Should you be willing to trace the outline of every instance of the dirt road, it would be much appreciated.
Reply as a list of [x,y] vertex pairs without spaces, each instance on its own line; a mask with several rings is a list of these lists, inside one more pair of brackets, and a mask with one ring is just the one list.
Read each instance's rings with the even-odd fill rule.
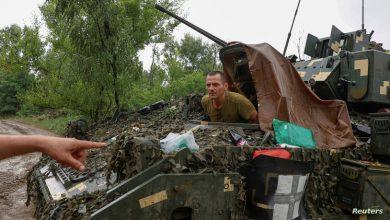
[[[33,219],[34,211],[34,206],[26,207],[25,203],[27,198],[26,189],[26,176],[28,172],[39,159],[41,153],[32,153],[27,155],[15,157],[0,161],[0,220],[17,219]],[[12,134],[16,135],[23,134],[37,134],[50,135],[54,136],[54,134],[22,123],[10,120],[0,120],[0,134]]]

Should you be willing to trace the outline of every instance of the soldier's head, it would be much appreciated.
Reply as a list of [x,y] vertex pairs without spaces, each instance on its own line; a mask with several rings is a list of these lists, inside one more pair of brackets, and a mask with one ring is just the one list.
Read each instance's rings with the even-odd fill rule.
[[225,92],[228,88],[228,84],[225,76],[223,72],[217,71],[213,71],[209,73],[208,72],[206,79],[206,87],[210,98],[213,99],[217,99],[223,96]]

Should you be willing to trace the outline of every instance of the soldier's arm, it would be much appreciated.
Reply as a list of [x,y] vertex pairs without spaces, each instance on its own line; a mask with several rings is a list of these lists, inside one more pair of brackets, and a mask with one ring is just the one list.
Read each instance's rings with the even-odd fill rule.
[[86,150],[90,148],[102,147],[107,144],[98,142],[82,141],[78,140],[69,138],[62,138],[45,136],[35,135],[24,135],[20,136],[10,135],[0,135],[0,160],[10,157],[24,154],[34,152],[40,152],[44,153],[48,155],[62,164],[62,165],[69,166],[76,169],[83,170],[84,168],[84,161],[86,157]]
[[258,119],[259,121],[258,117],[258,113],[255,109],[254,111],[251,112],[253,113],[251,113],[249,121],[252,123],[254,123],[258,124],[259,123]]
[[203,110],[204,115],[203,115],[205,119],[209,119],[209,113],[207,109],[207,104],[206,104],[208,97],[207,95],[206,95],[202,97],[201,103]]
[[255,107],[254,106],[251,101],[249,101],[246,97],[242,96],[239,105],[239,113],[243,119],[244,119],[252,123],[258,123],[258,114]]

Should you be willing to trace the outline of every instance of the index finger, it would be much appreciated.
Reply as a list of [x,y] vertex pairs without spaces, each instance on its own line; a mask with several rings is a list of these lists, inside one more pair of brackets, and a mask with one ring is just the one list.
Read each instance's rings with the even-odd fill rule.
[[103,142],[99,142],[87,141],[79,140],[77,144],[80,148],[85,149],[96,148],[100,148],[107,145],[107,144]]

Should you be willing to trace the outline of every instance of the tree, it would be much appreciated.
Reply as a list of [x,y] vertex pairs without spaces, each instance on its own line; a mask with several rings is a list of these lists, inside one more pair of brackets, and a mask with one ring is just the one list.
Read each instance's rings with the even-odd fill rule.
[[[192,73],[193,72],[201,72],[205,73],[221,68],[217,55],[220,48],[219,46],[213,43],[209,43],[203,42],[201,38],[196,38],[191,35],[187,33],[184,37],[180,42],[172,41],[166,44],[164,52],[165,59],[165,63],[170,71],[168,72],[175,73],[174,69],[177,69],[180,64],[184,67],[182,72]],[[174,75],[173,75],[173,77],[179,77]]]
[[[148,44],[165,42],[169,37],[173,29],[178,23],[164,14],[159,12],[154,9],[155,0],[77,0],[73,1],[63,0],[47,0],[41,9],[45,21],[50,31],[49,41],[51,48],[48,59],[55,66],[50,66],[50,76],[41,77],[41,85],[36,86],[33,91],[38,97],[44,94],[43,90],[48,88],[56,93],[50,95],[55,99],[61,99],[59,105],[85,113],[95,120],[114,110],[119,111],[122,107],[124,99],[131,88],[131,84],[136,83],[142,76],[143,72],[141,63],[138,58],[138,52]],[[159,3],[173,12],[178,12],[181,0],[170,1],[164,0]]]
[[129,108],[134,109],[153,103],[162,99],[167,100],[172,98],[185,96],[191,93],[196,93],[204,91],[205,85],[205,73],[217,69],[221,67],[217,57],[219,47],[214,44],[209,44],[204,42],[199,38],[196,38],[188,34],[180,41],[170,40],[163,45],[153,44],[153,48],[152,60],[150,70],[144,73],[138,84],[134,84],[131,90],[135,94],[128,98]]
[[42,63],[42,57],[44,53],[44,45],[39,36],[39,29],[37,23],[34,26],[22,28],[16,25],[11,25],[0,30],[0,102],[2,104],[0,108],[0,114],[15,114],[20,108],[21,104],[21,100],[19,99],[19,95],[23,94],[31,85],[34,79],[34,75],[44,70]]

